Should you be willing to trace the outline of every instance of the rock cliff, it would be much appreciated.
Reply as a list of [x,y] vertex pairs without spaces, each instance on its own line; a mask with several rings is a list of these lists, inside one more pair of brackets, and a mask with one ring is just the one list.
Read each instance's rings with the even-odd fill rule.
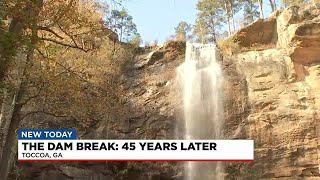
[[[295,81],[293,63],[290,58],[284,54],[284,50],[270,49],[259,52],[249,52],[238,54],[233,60],[236,64],[236,68],[242,78],[244,78],[247,85],[246,89],[229,87],[228,93],[233,93],[232,98],[228,98],[226,105],[226,111],[232,113],[232,117],[240,117],[238,118],[226,118],[226,122],[229,127],[227,131],[231,130],[234,134],[230,133],[232,138],[251,139],[255,139],[255,162],[248,164],[239,166],[237,170],[231,168],[229,174],[236,173],[245,179],[270,179],[274,178],[287,179],[320,178],[319,169],[319,109],[319,90],[316,86],[320,83],[319,76],[319,65],[313,65],[307,68],[309,70],[309,74],[305,81]],[[231,102],[238,102],[237,107]],[[232,79],[233,83],[239,82]]]
[[[255,140],[255,162],[248,164],[230,164],[227,168],[228,178],[234,179],[320,179],[319,164],[320,141],[319,86],[320,82],[319,47],[320,38],[319,33],[319,10],[312,6],[304,8],[293,6],[275,14],[267,20],[255,22],[246,29],[240,31],[235,36],[241,37],[244,31],[252,38],[246,39],[237,38],[242,45],[249,47],[255,43],[264,44],[274,44],[274,48],[257,51],[249,51],[236,54],[229,59],[235,67],[227,68],[226,72],[233,71],[237,72],[235,80],[229,77],[227,83],[247,84],[242,88],[227,85],[226,95],[227,99],[225,108],[227,113],[226,121],[228,129],[226,134],[233,138],[246,138]],[[250,33],[250,26],[267,27],[258,34]],[[259,36],[262,34],[268,35],[269,41]],[[237,102],[235,106],[232,102]]]

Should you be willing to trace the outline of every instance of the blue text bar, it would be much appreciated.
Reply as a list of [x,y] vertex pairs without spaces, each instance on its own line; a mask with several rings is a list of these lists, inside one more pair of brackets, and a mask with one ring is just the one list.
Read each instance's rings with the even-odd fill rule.
[[55,140],[63,140],[61,139],[70,140],[75,140],[76,138],[76,130],[74,129],[22,129],[18,130],[18,139],[21,140],[48,140],[46,139]]

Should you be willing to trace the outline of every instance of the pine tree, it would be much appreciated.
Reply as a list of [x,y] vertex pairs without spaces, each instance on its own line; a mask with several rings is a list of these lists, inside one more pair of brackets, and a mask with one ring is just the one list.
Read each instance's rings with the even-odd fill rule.
[[111,13],[110,17],[107,20],[107,26],[119,34],[119,37],[121,41],[130,41],[130,39],[134,37],[137,33],[137,29],[136,25],[133,21],[133,17],[130,15],[128,13],[126,9],[121,9],[123,10],[112,10]]
[[207,25],[207,23],[203,20],[205,19],[200,19],[198,18],[196,22],[196,25],[194,26],[193,33],[196,39],[195,40],[196,42],[201,43],[207,43],[209,42],[209,38],[208,37],[209,31]]
[[255,18],[258,18],[259,16],[258,6],[252,1],[250,0],[245,0],[242,2],[243,10],[243,18],[244,16],[242,24],[244,26],[246,26],[253,22]]
[[[201,39],[201,41],[205,41],[214,42],[216,40],[216,36],[218,29],[220,29],[224,21],[223,12],[223,8],[221,2],[213,0],[200,0],[197,5],[197,10],[199,11],[197,15],[198,16],[197,21],[195,26],[196,31],[195,31],[197,36],[201,35],[201,36],[202,37],[197,39]],[[207,36],[202,35],[206,31],[207,35]]]
[[190,24],[184,21],[181,21],[177,26],[176,28],[175,26],[175,38],[178,40],[186,41],[186,40],[190,39],[190,35],[189,34],[191,30],[192,29]]

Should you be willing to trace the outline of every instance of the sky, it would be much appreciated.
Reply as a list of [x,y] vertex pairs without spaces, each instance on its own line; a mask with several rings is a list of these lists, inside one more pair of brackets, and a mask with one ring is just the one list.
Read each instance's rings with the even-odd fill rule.
[[[123,4],[126,9],[128,10],[129,14],[133,16],[133,20],[137,27],[138,31],[142,37],[143,41],[151,43],[156,40],[160,43],[165,42],[169,37],[175,33],[174,29],[180,21],[185,21],[191,24],[195,22],[197,13],[196,6],[198,0],[126,0]],[[271,9],[268,3],[265,0],[264,9],[264,13],[266,17],[270,14]],[[236,18],[241,16],[242,14],[240,11],[236,16]]]
[[137,25],[138,31],[142,37],[143,41],[152,43],[156,40],[160,43],[162,43],[172,35],[173,35],[175,31],[174,29],[180,21],[185,21],[192,24],[195,22],[196,16],[196,6],[197,0],[129,0],[124,3],[125,8],[128,10],[129,14],[133,16],[133,20]]

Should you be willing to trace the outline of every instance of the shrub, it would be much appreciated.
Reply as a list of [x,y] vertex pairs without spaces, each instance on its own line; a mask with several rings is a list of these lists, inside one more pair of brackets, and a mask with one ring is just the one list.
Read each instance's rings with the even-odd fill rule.
[[140,35],[137,35],[133,37],[129,42],[131,44],[136,48],[139,48],[141,43],[142,43],[142,39]]
[[150,48],[150,44],[147,40],[144,44],[145,49],[146,48]]
[[153,48],[151,49],[156,49],[158,45],[158,41],[156,40],[154,40],[151,46]]
[[240,52],[240,47],[238,42],[232,38],[228,38],[228,39],[219,40],[217,43],[217,44],[223,55],[234,55],[232,54],[236,53]]
[[170,40],[166,42],[164,46],[164,52],[165,52],[164,56],[166,60],[173,60],[179,57],[180,56],[185,54],[186,46],[186,42],[184,41],[172,40]]

